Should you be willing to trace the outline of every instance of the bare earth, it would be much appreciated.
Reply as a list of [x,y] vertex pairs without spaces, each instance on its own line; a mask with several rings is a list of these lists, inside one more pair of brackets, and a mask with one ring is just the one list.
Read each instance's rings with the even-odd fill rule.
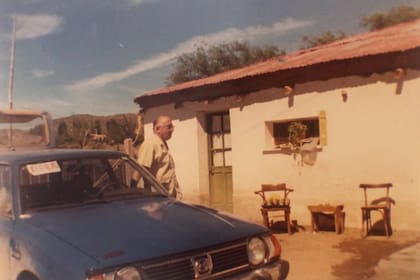
[[299,279],[317,280],[342,279],[346,280],[361,279],[405,279],[420,279],[420,232],[402,231],[394,230],[393,234],[389,239],[381,234],[362,238],[360,229],[346,229],[343,234],[337,234],[332,231],[321,231],[317,233],[312,233],[310,226],[306,226],[291,235],[283,232],[276,233],[276,237],[280,240],[282,248],[282,259],[289,264],[289,275],[287,279],[292,280]]

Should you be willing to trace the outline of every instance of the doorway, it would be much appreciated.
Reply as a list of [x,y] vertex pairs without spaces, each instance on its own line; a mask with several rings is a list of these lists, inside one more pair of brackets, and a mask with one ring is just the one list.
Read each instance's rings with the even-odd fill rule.
[[220,112],[207,115],[207,127],[209,151],[209,171],[210,193],[210,206],[216,209],[231,212],[233,211],[233,206],[232,199],[233,193],[232,176],[231,153],[232,153],[231,140],[230,119],[229,112]]

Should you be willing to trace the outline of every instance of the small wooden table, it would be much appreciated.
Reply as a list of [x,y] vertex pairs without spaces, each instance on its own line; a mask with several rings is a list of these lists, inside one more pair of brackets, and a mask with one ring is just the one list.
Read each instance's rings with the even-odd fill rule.
[[315,215],[318,214],[333,215],[334,217],[334,221],[335,231],[338,235],[344,231],[344,214],[343,210],[344,206],[342,205],[341,205],[319,204],[321,205],[309,205],[308,208],[311,214],[311,222],[312,230],[313,232],[317,232],[319,230],[319,226],[316,221]]

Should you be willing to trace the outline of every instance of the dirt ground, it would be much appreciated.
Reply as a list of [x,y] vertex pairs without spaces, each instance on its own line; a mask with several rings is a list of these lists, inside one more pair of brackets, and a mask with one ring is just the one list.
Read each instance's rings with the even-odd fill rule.
[[[389,239],[381,234],[374,235],[362,238],[360,229],[347,229],[341,234],[337,234],[333,231],[321,231],[313,234],[309,225],[290,235],[284,232],[278,231],[276,235],[282,247],[282,258],[289,266],[288,280],[300,279],[317,280],[342,279],[346,280],[361,279],[395,279],[396,275],[403,275],[404,270],[410,270],[406,277],[398,277],[398,279],[420,279],[420,268],[418,264],[420,253],[420,232],[414,232],[394,230],[392,235]],[[407,249],[411,250],[411,254],[416,254],[417,258],[407,256]],[[401,257],[397,252],[403,252]]]

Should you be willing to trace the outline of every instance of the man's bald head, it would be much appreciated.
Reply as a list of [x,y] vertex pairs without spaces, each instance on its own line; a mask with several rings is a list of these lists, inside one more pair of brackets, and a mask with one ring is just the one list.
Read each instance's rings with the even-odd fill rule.
[[171,118],[169,116],[161,115],[163,116],[159,116],[154,120],[153,125],[154,133],[158,135],[161,139],[165,141],[170,139],[172,135],[174,128]]

